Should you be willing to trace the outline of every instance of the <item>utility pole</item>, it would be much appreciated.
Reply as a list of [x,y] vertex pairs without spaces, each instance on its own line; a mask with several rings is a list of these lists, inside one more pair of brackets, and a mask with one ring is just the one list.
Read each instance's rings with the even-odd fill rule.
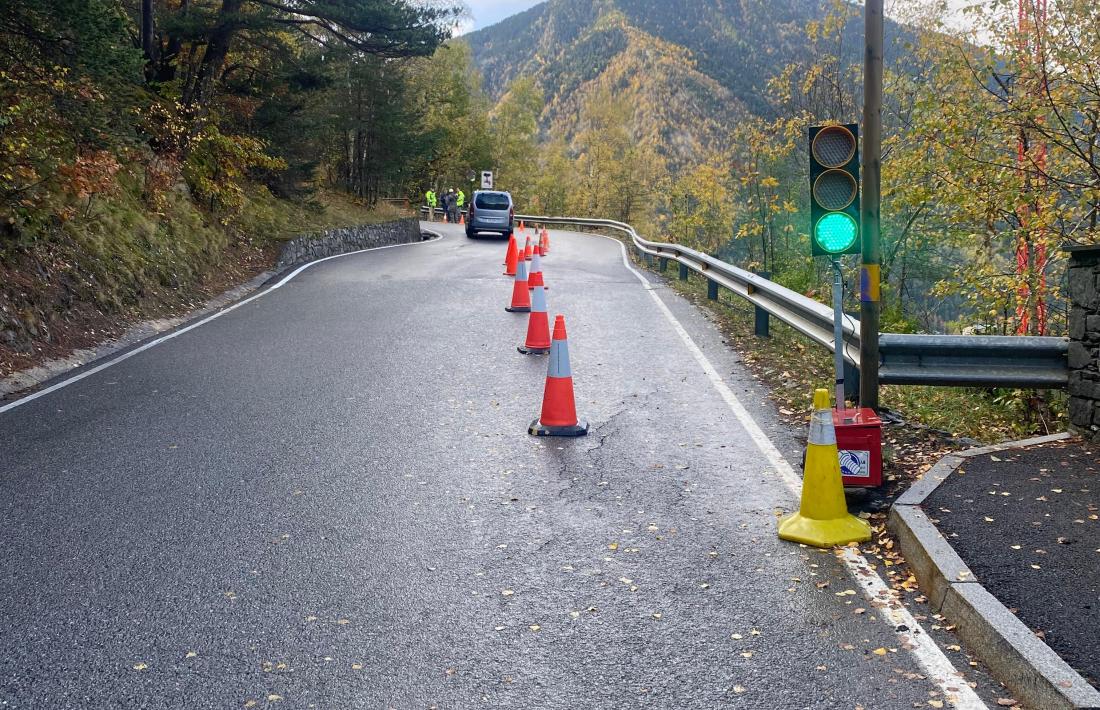
[[862,198],[861,221],[862,247],[860,330],[860,406],[877,410],[879,406],[879,368],[880,284],[881,246],[880,220],[881,138],[884,26],[883,0],[865,0],[865,51],[862,165]]

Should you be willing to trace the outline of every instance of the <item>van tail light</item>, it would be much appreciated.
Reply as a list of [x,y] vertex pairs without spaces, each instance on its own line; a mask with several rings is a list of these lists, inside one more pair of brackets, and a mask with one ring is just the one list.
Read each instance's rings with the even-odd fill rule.
[[514,207],[510,207],[509,210],[509,217],[510,221],[514,221]]

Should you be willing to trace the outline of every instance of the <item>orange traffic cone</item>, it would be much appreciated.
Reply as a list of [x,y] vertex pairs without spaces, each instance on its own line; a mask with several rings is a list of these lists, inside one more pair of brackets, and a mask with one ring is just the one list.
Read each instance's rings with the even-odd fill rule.
[[522,221],[521,219],[519,228],[521,232],[525,231],[525,228],[523,220]]
[[511,304],[505,310],[511,312],[530,312],[531,308],[531,303],[530,294],[527,287],[528,276],[526,262],[519,260],[516,270]]
[[545,231],[540,233],[536,232],[538,235],[538,244],[537,248],[540,256],[547,256],[546,239],[546,235]]
[[556,315],[549,357],[548,371],[545,385],[541,416],[530,425],[528,433],[534,436],[565,436],[574,437],[586,435],[588,431],[588,423],[577,419],[564,316]]
[[547,288],[544,281],[541,265],[541,255],[536,248],[532,254],[532,259],[528,279],[528,288],[532,289],[536,286]]
[[509,239],[506,255],[506,261],[504,262],[506,269],[503,275],[514,276],[516,272],[516,268],[518,257],[518,252],[517,243],[513,234]]
[[527,262],[532,260],[533,247],[531,241],[530,236],[527,235],[524,250],[524,258]]
[[544,256],[549,252],[550,248],[550,237],[548,232],[544,226],[541,234],[543,243],[543,254]]
[[517,347],[518,351],[524,354],[544,354],[549,352],[551,348],[551,343],[545,295],[544,289],[540,286],[536,286],[531,293],[531,308],[526,339],[524,345]]
[[466,223],[465,222],[465,217],[464,213],[460,213],[460,220],[459,224],[463,227]]

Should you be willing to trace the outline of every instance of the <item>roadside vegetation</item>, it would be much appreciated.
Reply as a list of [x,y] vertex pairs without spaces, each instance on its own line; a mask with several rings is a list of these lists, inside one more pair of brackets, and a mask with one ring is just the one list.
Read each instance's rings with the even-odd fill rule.
[[332,3],[231,0],[16,0],[0,4],[0,377],[13,369],[100,339],[126,321],[184,307],[215,286],[230,286],[270,266],[280,241],[296,234],[396,217],[380,197],[416,193],[427,176],[485,164],[484,110],[471,104],[477,93],[463,46],[443,46],[461,9],[458,5],[384,0]]

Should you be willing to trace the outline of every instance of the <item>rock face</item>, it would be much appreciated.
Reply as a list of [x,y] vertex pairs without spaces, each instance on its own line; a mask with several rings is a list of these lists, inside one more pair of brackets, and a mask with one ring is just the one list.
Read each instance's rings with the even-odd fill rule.
[[1069,324],[1070,342],[1068,352],[1070,372],[1068,387],[1071,430],[1094,441],[1100,441],[1100,245],[1084,247],[1072,247],[1068,249],[1070,258],[1067,275],[1067,289],[1070,301]]
[[277,271],[318,259],[369,248],[420,241],[422,237],[418,220],[413,217],[392,222],[326,230],[320,233],[298,237],[287,242],[283,248],[276,266]]

